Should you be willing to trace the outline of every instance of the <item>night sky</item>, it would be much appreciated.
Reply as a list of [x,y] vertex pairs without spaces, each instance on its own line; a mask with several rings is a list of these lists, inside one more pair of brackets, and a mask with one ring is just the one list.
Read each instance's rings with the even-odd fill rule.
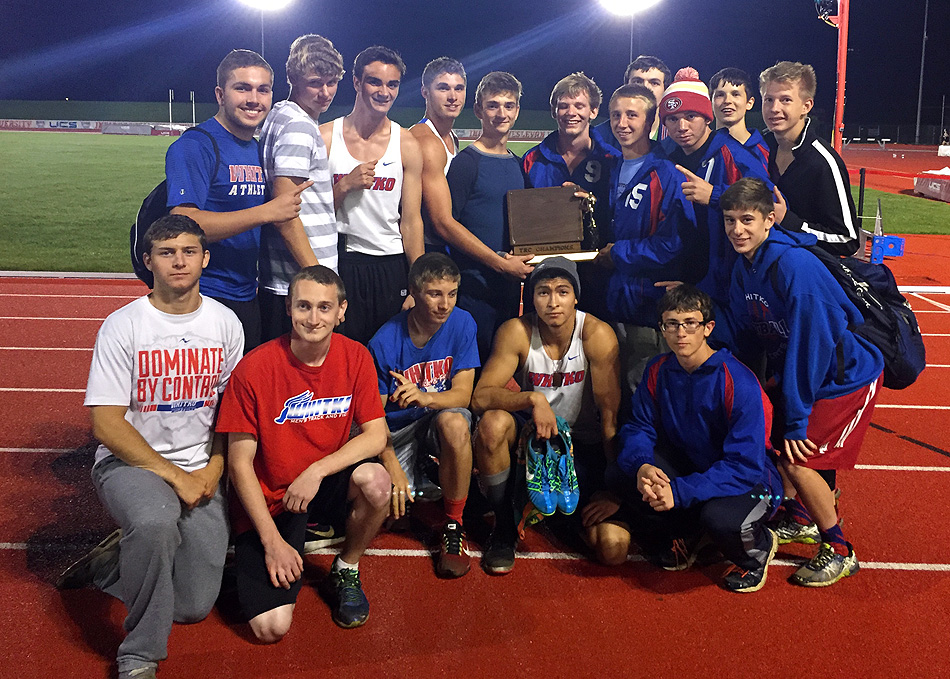
[[[509,70],[524,83],[526,108],[544,109],[553,83],[570,72],[583,69],[607,94],[620,85],[630,46],[629,20],[608,14],[595,0],[439,1],[295,0],[286,10],[265,16],[264,55],[277,71],[277,97],[287,96],[283,65],[293,38],[312,31],[330,38],[343,54],[349,77],[353,56],[366,45],[383,44],[401,52],[409,69],[397,106],[422,106],[417,84],[423,67],[429,59],[446,54],[460,59],[468,69],[471,93],[479,77],[492,70]],[[0,99],[166,101],[168,88],[174,88],[179,102],[193,89],[199,101],[213,102],[214,69],[229,48],[261,49],[260,12],[232,0],[166,0],[160,3],[132,0],[111,3],[69,0],[58,3],[3,2],[0,8]],[[636,20],[634,52],[658,55],[673,69],[690,64],[706,79],[724,66],[739,66],[754,75],[782,58],[813,63],[818,75],[817,109],[834,110],[837,31],[818,19],[813,0],[664,0]],[[846,123],[914,123],[916,114],[925,0],[852,0]],[[947,0],[931,0],[924,82],[923,123],[939,123],[941,95],[950,95],[950,17]],[[352,103],[353,88],[341,86],[336,104]]]

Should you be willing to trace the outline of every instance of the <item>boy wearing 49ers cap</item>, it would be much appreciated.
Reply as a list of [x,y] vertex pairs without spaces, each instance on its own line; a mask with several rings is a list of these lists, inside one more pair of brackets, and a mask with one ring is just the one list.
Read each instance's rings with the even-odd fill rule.
[[699,241],[696,251],[697,287],[712,297],[720,320],[710,339],[719,346],[731,346],[733,342],[729,316],[721,311],[727,308],[730,276],[736,257],[724,234],[719,198],[724,190],[742,176],[754,176],[769,182],[766,169],[755,156],[724,129],[713,133],[709,126],[714,120],[708,89],[694,68],[681,68],[659,102],[658,113],[670,137],[661,145],[667,156],[687,178],[682,184],[683,194],[695,207]]

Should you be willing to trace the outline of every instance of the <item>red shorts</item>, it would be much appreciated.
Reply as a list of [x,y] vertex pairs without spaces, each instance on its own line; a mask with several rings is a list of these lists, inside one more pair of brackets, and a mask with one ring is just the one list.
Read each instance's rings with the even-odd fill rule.
[[850,469],[854,467],[874,409],[881,386],[882,376],[872,383],[853,392],[836,398],[819,400],[814,403],[807,427],[807,436],[818,448],[818,452],[803,465],[812,469]]

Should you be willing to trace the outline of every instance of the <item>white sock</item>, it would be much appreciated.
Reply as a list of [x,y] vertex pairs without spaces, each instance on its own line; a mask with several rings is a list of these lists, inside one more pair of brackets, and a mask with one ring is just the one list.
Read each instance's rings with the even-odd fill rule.
[[346,562],[341,558],[337,556],[334,561],[331,570],[335,572],[336,571],[344,569],[350,569],[358,571],[359,562],[351,564]]

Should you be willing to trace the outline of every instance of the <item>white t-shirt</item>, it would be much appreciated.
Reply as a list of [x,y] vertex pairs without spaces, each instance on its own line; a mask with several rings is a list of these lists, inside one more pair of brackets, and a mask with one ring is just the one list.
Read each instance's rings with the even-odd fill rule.
[[[190,472],[204,467],[209,460],[213,425],[217,405],[233,368],[241,358],[244,341],[242,325],[232,311],[213,299],[202,296],[199,308],[190,314],[170,314],[157,310],[144,296],[110,314],[100,328],[94,348],[84,406],[112,405],[128,407],[125,417],[153,449],[169,461]],[[96,463],[112,454],[103,444],[96,451]]]

